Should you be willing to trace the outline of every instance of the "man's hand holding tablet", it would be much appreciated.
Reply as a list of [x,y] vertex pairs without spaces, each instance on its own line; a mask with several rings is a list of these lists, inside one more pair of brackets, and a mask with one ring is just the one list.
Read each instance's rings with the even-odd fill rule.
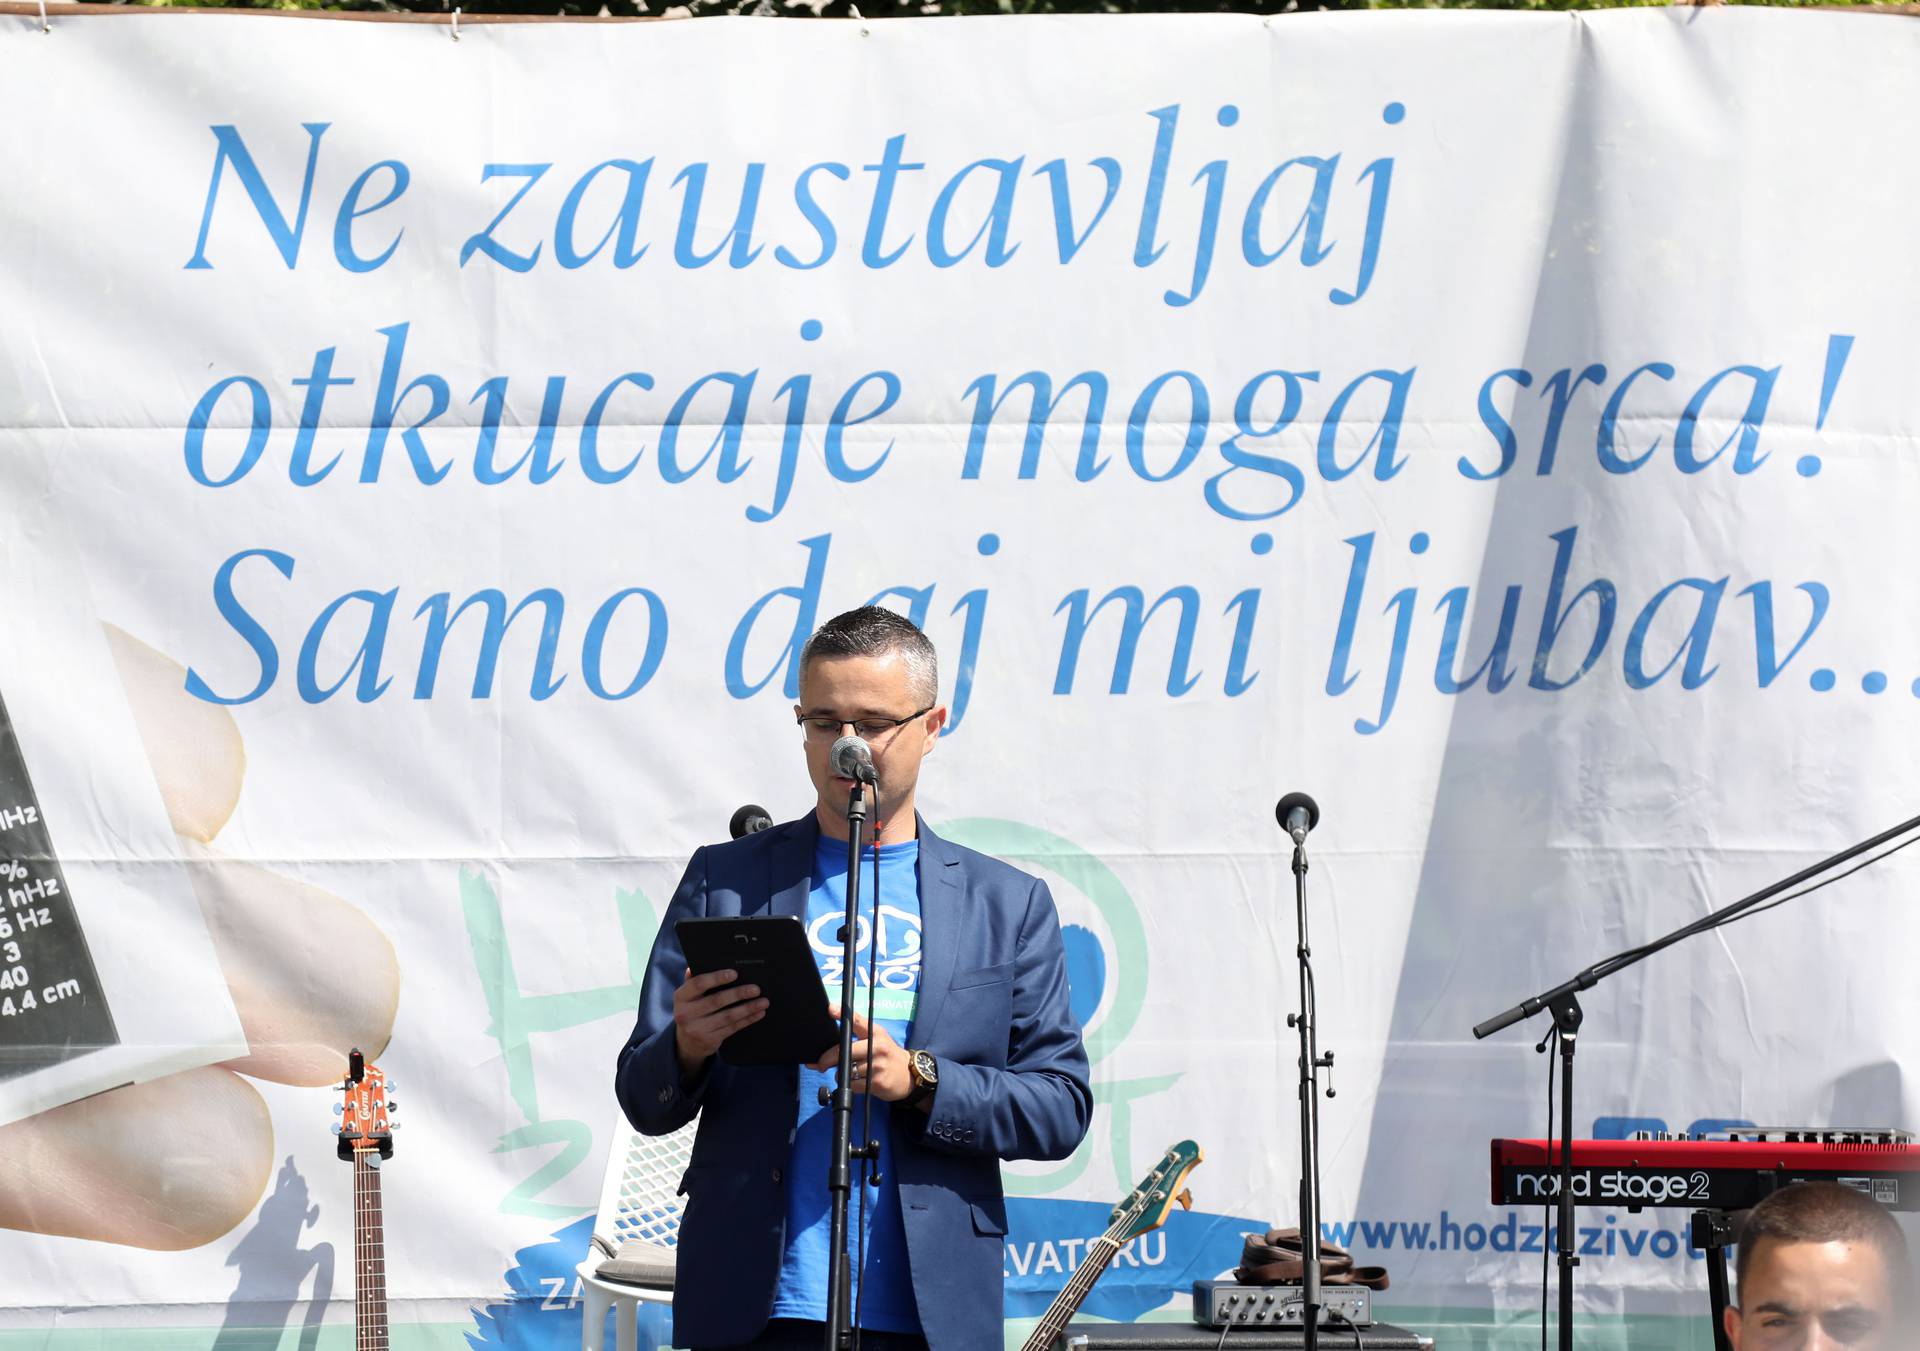
[[838,1031],[804,927],[798,919],[787,915],[746,915],[682,920],[675,927],[691,972],[674,995],[675,1039],[683,1075],[694,1076],[713,1054],[734,1065],[813,1064],[838,1042]]
[[758,985],[738,984],[739,972],[728,968],[695,976],[689,966],[673,1000],[676,1047],[683,1075],[695,1076],[732,1033],[764,1018],[771,1001],[761,996]]

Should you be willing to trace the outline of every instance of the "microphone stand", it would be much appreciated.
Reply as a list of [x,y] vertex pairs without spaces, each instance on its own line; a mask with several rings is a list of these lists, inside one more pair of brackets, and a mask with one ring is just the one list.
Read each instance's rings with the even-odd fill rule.
[[[831,1200],[829,1258],[832,1265],[827,1295],[825,1351],[844,1351],[854,1345],[857,1337],[850,1300],[849,1209],[852,1158],[878,1160],[878,1142],[870,1140],[856,1150],[851,1141],[853,1107],[851,1082],[860,863],[867,810],[864,781],[856,778],[850,791],[848,811],[848,861],[845,914],[842,929],[842,974],[839,1071],[830,1099],[833,1116],[833,1138],[828,1179]],[[828,1098],[829,1090],[821,1086],[822,1099]]]
[[1319,1204],[1320,1199],[1318,1139],[1318,1068],[1332,1068],[1333,1053],[1321,1057],[1317,1049],[1317,1017],[1304,884],[1308,867],[1302,838],[1295,838],[1291,868],[1295,881],[1300,999],[1300,1013],[1287,1015],[1287,1024],[1299,1032],[1301,1174],[1299,1207],[1303,1269],[1302,1302],[1302,1345],[1305,1351],[1316,1351],[1321,1295]]
[[1559,1299],[1558,1347],[1563,1351],[1573,1350],[1574,1268],[1580,1264],[1575,1252],[1573,1214],[1572,1110],[1575,1038],[1584,1017],[1576,993],[1592,988],[1601,980],[1691,936],[1729,924],[1764,903],[1841,864],[1920,827],[1920,816],[1916,816],[1704,917],[1684,925],[1648,943],[1597,962],[1560,985],[1532,997],[1472,1028],[1475,1039],[1483,1039],[1543,1010],[1550,1012],[1559,1035],[1561,1066],[1561,1118],[1558,1245]]

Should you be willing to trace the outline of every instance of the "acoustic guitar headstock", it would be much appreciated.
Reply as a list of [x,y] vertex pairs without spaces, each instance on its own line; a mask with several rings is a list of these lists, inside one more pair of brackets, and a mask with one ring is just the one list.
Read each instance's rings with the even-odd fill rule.
[[390,1082],[378,1067],[367,1063],[359,1049],[350,1052],[347,1077],[339,1087],[344,1100],[334,1108],[341,1120],[335,1126],[338,1158],[350,1162],[360,1155],[376,1151],[382,1160],[392,1156],[394,1123],[391,1118],[398,1105],[389,1098]]

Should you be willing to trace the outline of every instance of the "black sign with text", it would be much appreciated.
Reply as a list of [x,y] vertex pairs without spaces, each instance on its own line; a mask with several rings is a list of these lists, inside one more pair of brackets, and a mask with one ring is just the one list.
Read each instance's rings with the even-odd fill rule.
[[46,820],[4,702],[0,700],[0,1079],[11,1078],[66,1061],[120,1041],[59,861],[55,856]]

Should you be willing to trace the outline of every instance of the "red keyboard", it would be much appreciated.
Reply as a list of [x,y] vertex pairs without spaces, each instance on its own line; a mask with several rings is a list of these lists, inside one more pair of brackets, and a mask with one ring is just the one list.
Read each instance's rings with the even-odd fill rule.
[[[1730,1138],[1688,1139],[1573,1140],[1573,1192],[1575,1204],[1626,1208],[1671,1207],[1733,1211],[1748,1209],[1776,1189],[1802,1181],[1832,1181],[1855,1188],[1893,1210],[1920,1210],[1920,1147],[1909,1133],[1877,1130],[1753,1129],[1728,1133]],[[1495,1205],[1541,1205],[1556,1202],[1559,1196],[1561,1149],[1557,1141],[1550,1152],[1544,1140],[1492,1140],[1492,1199]]]

